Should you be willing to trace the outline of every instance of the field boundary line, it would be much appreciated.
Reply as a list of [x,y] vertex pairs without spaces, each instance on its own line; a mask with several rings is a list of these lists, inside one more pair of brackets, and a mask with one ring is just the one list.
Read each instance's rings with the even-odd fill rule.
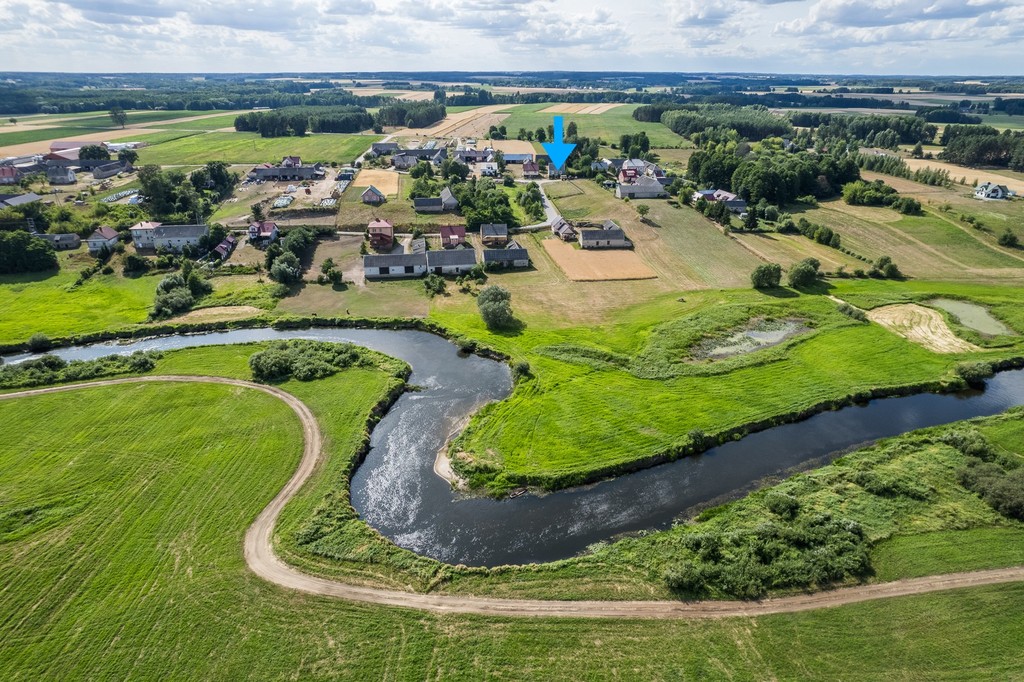
[[304,573],[281,560],[272,549],[272,534],[281,511],[311,476],[322,458],[323,437],[318,423],[309,407],[296,397],[278,388],[243,380],[205,376],[164,375],[112,379],[23,390],[0,395],[0,401],[97,387],[154,382],[219,384],[257,390],[282,400],[301,420],[304,436],[303,456],[294,474],[247,530],[244,541],[244,555],[247,566],[259,577],[286,589],[356,602],[413,609],[443,614],[472,614],[485,616],[638,619],[703,619],[757,616],[808,611],[870,601],[971,587],[1011,583],[1024,581],[1024,566],[1020,566],[919,577],[884,583],[850,586],[827,591],[754,601],[558,601],[427,594],[353,585]]

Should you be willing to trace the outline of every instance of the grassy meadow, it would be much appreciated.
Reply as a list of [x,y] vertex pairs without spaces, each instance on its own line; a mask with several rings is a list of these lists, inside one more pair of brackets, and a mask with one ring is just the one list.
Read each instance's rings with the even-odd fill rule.
[[139,164],[177,165],[184,164],[204,164],[211,161],[223,161],[230,164],[276,162],[286,155],[299,155],[307,162],[325,161],[329,162],[350,163],[369,148],[371,143],[380,140],[380,136],[347,135],[341,134],[311,134],[303,137],[263,138],[257,133],[211,132],[181,138],[148,146],[140,150]]
[[520,128],[532,131],[552,124],[554,116],[562,116],[567,127],[570,122],[576,122],[579,135],[592,138],[599,138],[617,145],[621,134],[635,134],[642,131],[646,132],[653,148],[672,148],[692,146],[690,142],[659,123],[640,122],[633,119],[632,113],[639,105],[625,105],[615,107],[601,114],[570,114],[540,113],[556,105],[548,103],[510,106],[506,111],[510,115],[500,123],[506,127],[510,137],[514,139]]

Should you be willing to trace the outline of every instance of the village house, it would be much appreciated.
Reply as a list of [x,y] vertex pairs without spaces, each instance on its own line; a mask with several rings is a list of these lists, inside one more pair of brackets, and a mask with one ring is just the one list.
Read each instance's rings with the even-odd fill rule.
[[497,246],[505,246],[508,241],[509,235],[507,224],[482,224],[480,228],[481,240],[484,245],[492,247]]
[[1006,199],[1011,195],[1006,185],[1000,185],[990,182],[986,182],[977,186],[974,191],[974,196],[976,199],[989,200],[1001,200]]
[[394,226],[389,220],[375,219],[368,224],[367,230],[370,246],[377,250],[389,250],[393,248],[394,240]]
[[427,265],[427,255],[423,253],[416,254],[402,254],[368,255],[363,256],[364,277],[369,278],[412,277],[420,276],[426,273]]
[[516,164],[514,165],[524,164],[528,161],[533,161],[533,154],[522,154],[508,153],[503,155],[506,164]]
[[446,187],[441,191],[440,196],[442,203],[442,207],[444,211],[455,211],[459,208],[459,203],[450,187]]
[[463,226],[441,226],[440,231],[442,248],[449,249],[455,248],[466,242],[466,228]]
[[630,184],[625,184],[621,182],[616,187],[615,194],[618,198],[641,199],[668,198],[668,194],[661,182],[650,176],[645,175],[640,177]]
[[453,153],[453,159],[459,162],[467,165],[481,162],[494,161],[493,150],[488,149],[484,150],[466,149],[459,149]]
[[161,225],[153,229],[153,248],[160,250],[167,250],[175,252],[182,252],[186,247],[193,248],[198,248],[201,239],[209,234],[209,226],[204,224],[190,225]]
[[345,168],[338,172],[335,180],[340,182],[344,181],[346,182],[350,182],[354,180],[356,172],[355,169]]
[[94,231],[86,241],[90,254],[97,255],[106,247],[108,250],[112,250],[117,243],[119,235],[115,230],[107,226],[101,226]]
[[56,234],[34,233],[34,236],[41,238],[49,242],[54,246],[55,250],[70,250],[79,248],[82,241],[78,234],[66,233]]
[[268,221],[251,222],[248,228],[248,238],[250,242],[256,242],[269,243],[275,241],[279,235],[279,228],[276,222]]
[[426,255],[427,261],[427,270],[434,274],[457,275],[466,273],[476,265],[476,253],[474,249],[453,249],[438,251],[427,251]]
[[19,180],[21,176],[19,169],[12,165],[6,165],[4,166],[0,166],[0,185],[5,185],[16,184]]
[[579,242],[582,249],[612,248],[631,248],[632,244],[626,237],[624,232],[614,221],[608,220],[599,228],[582,228],[579,233]]
[[47,180],[52,185],[62,185],[75,184],[77,180],[76,174],[69,167],[57,166],[51,166],[47,168]]
[[155,248],[153,244],[153,236],[154,230],[162,223],[146,221],[138,223],[129,229],[133,243],[136,249],[150,249]]
[[100,180],[115,176],[122,172],[130,172],[134,169],[131,164],[123,164],[119,161],[114,161],[92,168],[93,179]]
[[734,194],[725,190],[709,188],[709,189],[696,191],[692,196],[692,200],[696,202],[702,199],[709,202],[719,202],[724,203],[731,212],[739,214],[745,212],[747,208],[747,202]]
[[371,144],[371,150],[377,155],[385,155],[394,153],[400,149],[399,144],[394,142],[375,142]]
[[497,177],[500,173],[498,164],[493,162],[483,162],[477,164],[476,169],[480,177]]
[[234,236],[228,235],[218,246],[213,249],[213,253],[222,262],[226,260],[234,249],[236,244]]
[[300,157],[294,156],[287,156],[282,159],[281,163],[276,166],[269,164],[261,164],[253,168],[248,174],[249,179],[268,181],[304,181],[321,179],[326,176],[326,172],[321,164],[303,165]]
[[414,156],[410,156],[403,154],[396,154],[392,156],[392,165],[395,170],[409,170],[418,164],[420,159]]
[[361,201],[366,204],[375,205],[379,205],[385,202],[385,195],[379,190],[371,185],[361,194]]
[[560,238],[564,241],[574,241],[577,237],[577,231],[563,218],[559,217],[552,222],[551,227],[552,233]]
[[538,162],[532,160],[523,163],[523,174],[524,178],[538,178],[541,176]]
[[514,241],[510,241],[506,248],[496,249],[485,249],[483,252],[483,261],[486,269],[497,268],[520,268],[529,267],[530,263],[529,255],[527,250]]

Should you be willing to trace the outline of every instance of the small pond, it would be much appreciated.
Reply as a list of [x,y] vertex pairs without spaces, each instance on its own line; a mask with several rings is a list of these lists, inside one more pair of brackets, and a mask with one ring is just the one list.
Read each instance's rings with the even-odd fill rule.
[[995,317],[984,307],[980,305],[959,300],[943,298],[936,298],[926,302],[926,304],[943,310],[953,315],[959,319],[960,323],[983,334],[992,336],[1003,335],[1017,335],[1014,331]]
[[694,357],[707,360],[716,360],[747,353],[779,344],[809,329],[799,320],[756,320],[745,329],[736,332],[726,337],[710,339],[699,344],[694,351]]

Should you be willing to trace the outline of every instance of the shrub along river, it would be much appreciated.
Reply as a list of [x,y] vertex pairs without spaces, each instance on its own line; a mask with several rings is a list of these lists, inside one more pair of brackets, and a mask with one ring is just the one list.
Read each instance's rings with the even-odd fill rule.
[[[986,390],[943,395],[927,394],[877,400],[816,415],[801,422],[779,426],[724,444],[705,453],[598,483],[544,495],[527,494],[508,501],[460,495],[433,472],[435,456],[453,430],[485,403],[505,397],[512,388],[508,366],[482,357],[460,355],[454,345],[440,337],[420,331],[333,329],[286,331],[259,329],[154,338],[125,344],[108,343],[54,350],[55,354],[67,360],[93,359],[109,354],[296,338],[355,343],[401,359],[413,366],[410,382],[424,389],[404,394],[374,429],[369,454],[352,479],[352,502],[364,520],[402,547],[449,563],[488,566],[551,561],[573,556],[594,543],[628,532],[663,529],[695,507],[732,498],[757,487],[764,479],[819,465],[858,445],[911,430],[999,412],[1024,403],[1024,370],[1004,371],[988,381]],[[31,356],[23,355],[6,358],[14,362]]]

